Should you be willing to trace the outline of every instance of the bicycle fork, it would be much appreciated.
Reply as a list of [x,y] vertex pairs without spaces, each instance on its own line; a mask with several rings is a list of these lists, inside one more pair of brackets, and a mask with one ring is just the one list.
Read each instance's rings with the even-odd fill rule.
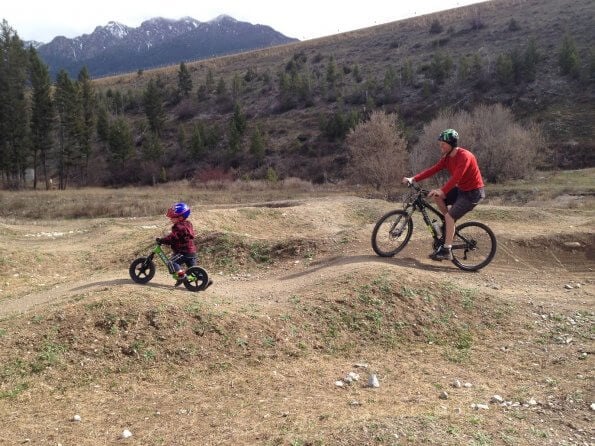
[[408,223],[415,209],[406,209],[405,211],[407,215],[405,217],[397,219],[391,229],[389,233],[394,237],[400,237],[403,232],[407,226]]

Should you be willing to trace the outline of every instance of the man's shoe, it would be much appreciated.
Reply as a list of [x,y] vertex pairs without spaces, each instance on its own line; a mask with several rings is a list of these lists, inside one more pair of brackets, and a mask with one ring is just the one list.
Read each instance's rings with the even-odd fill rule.
[[445,248],[444,246],[440,246],[434,253],[430,255],[431,259],[436,261],[449,260],[453,260],[452,252],[450,248]]

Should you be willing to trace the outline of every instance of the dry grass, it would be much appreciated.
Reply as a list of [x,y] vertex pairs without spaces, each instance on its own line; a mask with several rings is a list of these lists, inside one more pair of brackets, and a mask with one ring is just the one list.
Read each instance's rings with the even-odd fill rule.
[[[261,181],[212,181],[205,183],[173,182],[152,187],[110,189],[94,188],[60,190],[0,191],[0,217],[11,219],[54,219],[128,217],[140,217],[161,215],[174,201],[186,201],[197,211],[206,206],[276,202],[302,199],[308,197],[321,197],[347,193],[362,196],[386,196],[386,192],[379,193],[365,187],[355,188],[346,184],[335,184],[315,185],[297,178],[288,178],[279,182]],[[495,203],[524,203],[534,200],[550,200],[565,196],[579,197],[576,206],[592,208],[595,189],[594,168],[575,171],[538,172],[533,178],[499,185],[488,185],[488,201]]]
[[28,190],[15,192],[5,191],[0,192],[0,201],[2,205],[0,216],[11,219],[99,218],[104,217],[137,217],[161,215],[175,201],[186,201],[197,211],[203,206],[216,204],[247,203],[256,199],[260,202],[293,199],[312,196],[330,195],[344,192],[347,187],[331,185],[317,185],[295,178],[288,178],[277,182],[263,181],[210,181],[206,183],[173,182],[152,187],[131,187],[115,189],[98,188],[70,189],[64,191],[54,190]]

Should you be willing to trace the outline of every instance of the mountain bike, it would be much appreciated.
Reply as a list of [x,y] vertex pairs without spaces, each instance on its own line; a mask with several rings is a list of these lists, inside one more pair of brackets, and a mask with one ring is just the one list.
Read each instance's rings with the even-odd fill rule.
[[[156,268],[154,260],[155,256],[166,266],[170,275],[177,281],[179,277],[178,273],[175,268],[175,263],[181,259],[182,255],[178,254],[168,257],[158,242],[152,249],[150,253],[147,257],[140,257],[132,261],[129,268],[129,274],[133,281],[140,284],[148,283],[155,276]],[[207,271],[203,268],[198,266],[192,266],[185,270],[185,275],[181,280],[186,289],[194,292],[206,290],[213,282],[209,279]]]
[[[443,214],[426,200],[429,191],[412,182],[407,185],[412,189],[404,199],[403,209],[392,210],[381,217],[376,223],[372,233],[372,246],[377,255],[384,257],[393,257],[405,247],[411,238],[414,226],[412,217],[415,211],[420,211],[424,222],[433,238],[432,250],[437,250],[444,242],[444,234],[445,222]],[[497,244],[493,231],[486,225],[480,222],[468,221],[456,226],[452,247],[453,263],[459,268],[465,271],[476,271],[488,265],[495,256]]]

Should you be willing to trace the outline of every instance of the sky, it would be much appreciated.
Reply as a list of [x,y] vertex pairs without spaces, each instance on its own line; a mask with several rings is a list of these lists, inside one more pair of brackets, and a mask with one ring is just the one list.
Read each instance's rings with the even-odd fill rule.
[[438,11],[477,3],[481,0],[422,0],[410,1],[386,0],[212,0],[208,1],[184,0],[37,0],[22,1],[4,1],[0,11],[0,19],[5,19],[10,27],[25,41],[34,40],[47,43],[57,36],[64,36],[70,38],[92,33],[96,26],[104,26],[111,20],[133,28],[138,27],[143,21],[155,17],[174,19],[191,17],[204,23],[224,13],[240,21],[266,25],[289,37],[306,40],[359,29]]

